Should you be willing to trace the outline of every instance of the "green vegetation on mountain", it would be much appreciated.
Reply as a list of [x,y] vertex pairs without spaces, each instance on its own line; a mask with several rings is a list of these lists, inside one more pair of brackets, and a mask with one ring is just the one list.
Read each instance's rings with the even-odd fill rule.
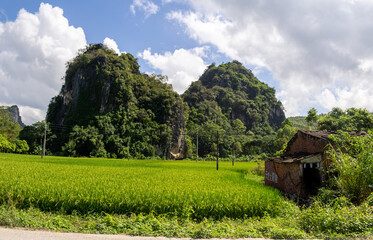
[[29,149],[29,147],[26,141],[18,139],[18,136],[21,130],[21,126],[16,122],[12,122],[11,114],[9,110],[10,108],[8,107],[0,106],[0,152],[23,153],[27,152]]
[[264,151],[267,152],[272,148],[271,141],[276,130],[280,128],[285,117],[282,105],[275,97],[275,90],[264,83],[260,82],[251,71],[242,66],[238,61],[234,61],[218,66],[213,64],[208,67],[198,81],[192,83],[191,85],[182,96],[185,102],[188,103],[190,110],[189,118],[187,124],[188,134],[193,140],[194,148],[196,144],[197,130],[200,148],[199,153],[203,156],[215,153],[218,142],[216,140],[218,131],[221,136],[221,142],[219,142],[219,154],[223,156],[234,154],[233,146],[242,146],[242,154],[259,154]]
[[64,84],[59,95],[53,98],[48,108],[47,119],[53,132],[57,137],[49,147],[54,152],[63,151],[64,154],[75,156],[118,157],[124,157],[166,156],[169,151],[179,152],[183,150],[178,142],[179,136],[183,130],[185,120],[184,112],[187,108],[177,93],[172,90],[172,86],[166,83],[163,76],[141,74],[137,60],[129,53],[119,55],[101,44],[90,45],[68,64]]
[[[200,155],[205,156],[219,152],[222,157],[234,154],[257,154],[272,148],[272,141],[275,131],[281,127],[281,123],[285,118],[282,105],[275,97],[275,90],[258,80],[252,73],[236,61],[218,66],[213,65],[209,66],[199,80],[193,83],[187,91],[180,97],[167,82],[167,77],[141,74],[137,60],[129,53],[119,55],[101,44],[88,45],[67,66],[65,81],[59,95],[51,100],[48,110],[47,117],[52,137],[47,146],[52,152],[72,156],[86,156],[122,158],[159,156],[168,158],[172,155],[177,158],[190,157],[195,153],[197,133],[200,140],[201,147]],[[219,143],[215,141],[218,133],[222,136]]]

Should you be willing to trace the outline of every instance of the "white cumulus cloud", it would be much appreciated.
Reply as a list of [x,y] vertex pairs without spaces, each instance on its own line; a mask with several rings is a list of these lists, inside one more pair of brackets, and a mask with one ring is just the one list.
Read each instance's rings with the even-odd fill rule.
[[142,58],[148,62],[153,68],[161,70],[162,74],[168,76],[169,81],[173,86],[174,90],[180,93],[184,92],[188,88],[192,82],[197,80],[207,67],[203,59],[207,50],[207,47],[197,47],[189,50],[185,49],[178,49],[173,52],[167,52],[163,54],[151,53],[151,49],[145,50],[137,55]]
[[27,113],[27,116],[22,116],[23,121],[27,124],[31,124],[36,120],[42,120],[45,116],[46,109],[52,97],[58,94],[62,84],[61,78],[64,76],[66,62],[70,60],[76,55],[77,51],[86,45],[86,41],[84,31],[80,28],[69,25],[68,21],[63,15],[63,9],[42,3],[40,6],[39,11],[34,14],[30,13],[23,9],[20,10],[15,21],[0,22],[0,102],[9,105],[16,104],[20,106],[21,113]]
[[370,19],[373,14],[373,2],[362,0],[332,0],[328,1],[318,0],[306,0],[302,1],[292,0],[275,1],[267,0],[233,0],[228,3],[224,0],[189,0],[193,10],[188,12],[178,11],[171,12],[167,15],[168,19],[178,22],[185,30],[189,37],[204,45],[209,44],[216,46],[218,50],[232,59],[236,59],[246,64],[269,70],[278,82],[278,95],[284,103],[288,116],[301,114],[305,114],[308,109],[316,105],[328,110],[334,107],[364,107],[373,112],[371,96],[373,92],[373,46],[373,23]]
[[133,2],[130,6],[131,13],[132,12],[135,16],[136,12],[136,9],[139,9],[144,12],[145,16],[145,18],[147,18],[152,15],[157,13],[159,9],[159,7],[151,1],[149,0],[133,0]]
[[120,53],[120,51],[117,44],[114,40],[107,37],[106,37],[103,42],[105,46],[106,46],[110,49],[111,49],[119,55]]

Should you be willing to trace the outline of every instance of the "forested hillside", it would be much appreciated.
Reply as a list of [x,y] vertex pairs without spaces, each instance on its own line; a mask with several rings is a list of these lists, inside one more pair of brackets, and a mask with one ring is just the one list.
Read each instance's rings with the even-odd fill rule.
[[187,102],[191,109],[190,120],[195,123],[202,123],[210,120],[225,121],[229,123],[236,119],[240,119],[247,129],[255,134],[264,135],[269,134],[278,129],[285,118],[282,104],[275,98],[275,89],[260,81],[254,76],[252,72],[244,67],[238,61],[234,61],[218,66],[211,64],[198,81],[192,83],[191,87],[183,94],[183,99]]
[[272,135],[281,127],[281,123],[285,120],[285,116],[282,104],[275,98],[275,90],[257,79],[252,72],[244,67],[238,61],[234,61],[218,66],[210,65],[198,81],[192,83],[188,90],[182,96],[184,101],[188,103],[190,110],[189,119],[187,123],[188,132],[191,137],[195,139],[199,128],[199,134],[201,149],[200,154],[205,155],[216,151],[216,147],[212,143],[218,131],[222,136],[219,152],[224,156],[235,153],[254,154],[261,153],[264,148],[268,147]]
[[66,155],[81,156],[112,157],[128,157],[165,156],[171,151],[178,153],[183,151],[183,142],[179,141],[185,124],[184,114],[185,108],[181,99],[177,93],[172,90],[172,86],[164,82],[161,76],[150,76],[140,73],[137,61],[130,53],[119,55],[101,44],[89,46],[68,64],[64,83],[59,95],[52,99],[48,109],[47,119],[56,138],[50,142],[49,147],[53,152],[61,152]]
[[[49,135],[48,149],[54,153],[76,156],[117,157],[145,157],[149,156],[172,157],[191,157],[196,149],[196,140],[198,129],[201,128],[199,136],[201,140],[201,155],[207,155],[220,150],[220,155],[260,153],[282,123],[285,117],[282,105],[276,98],[274,89],[261,82],[239,62],[235,61],[218,66],[210,65],[198,81],[194,82],[181,97],[167,83],[167,77],[142,74],[136,59],[129,53],[119,55],[101,44],[94,44],[83,50],[69,63],[60,94],[52,99],[48,109],[47,118],[51,131]],[[215,142],[216,134],[221,134],[221,144]]]

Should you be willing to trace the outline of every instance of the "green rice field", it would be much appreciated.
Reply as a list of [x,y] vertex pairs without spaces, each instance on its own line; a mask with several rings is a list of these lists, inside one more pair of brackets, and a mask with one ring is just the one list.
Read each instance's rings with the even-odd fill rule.
[[224,217],[233,218],[260,217],[265,215],[278,216],[287,204],[278,191],[262,184],[263,178],[252,174],[250,170],[258,164],[250,162],[237,162],[234,167],[230,162],[221,162],[217,172],[215,162],[212,162],[144,160],[102,159],[82,158],[46,157],[42,159],[38,156],[7,154],[0,153],[0,204],[12,205],[20,209],[37,208],[43,211],[86,214],[97,213],[122,214],[152,214],[157,215],[168,214],[196,219],[211,218],[219,219]]

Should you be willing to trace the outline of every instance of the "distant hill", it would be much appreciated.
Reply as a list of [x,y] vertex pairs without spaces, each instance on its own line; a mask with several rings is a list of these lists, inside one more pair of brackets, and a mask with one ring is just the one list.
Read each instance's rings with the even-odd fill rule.
[[199,79],[199,80],[193,83],[182,96],[185,102],[187,102],[190,108],[190,115],[189,120],[197,124],[202,124],[208,121],[219,121],[219,125],[231,125],[235,119],[239,119],[243,123],[247,130],[255,134],[264,135],[270,134],[280,128],[281,124],[285,119],[282,103],[275,98],[275,90],[257,79],[251,71],[245,68],[242,64],[237,61],[233,61],[219,66],[210,65]]
[[[289,117],[289,119],[295,128],[300,129],[309,129],[309,127],[307,121],[304,119],[307,117],[303,116],[297,116],[295,117]],[[315,130],[317,129],[317,125],[315,122],[314,124],[310,126],[310,130]]]
[[17,105],[12,105],[14,106],[3,106],[2,105],[1,110],[5,110],[7,111],[10,118],[13,123],[17,123],[22,127],[26,126],[25,125],[22,121],[20,114],[19,109]]

